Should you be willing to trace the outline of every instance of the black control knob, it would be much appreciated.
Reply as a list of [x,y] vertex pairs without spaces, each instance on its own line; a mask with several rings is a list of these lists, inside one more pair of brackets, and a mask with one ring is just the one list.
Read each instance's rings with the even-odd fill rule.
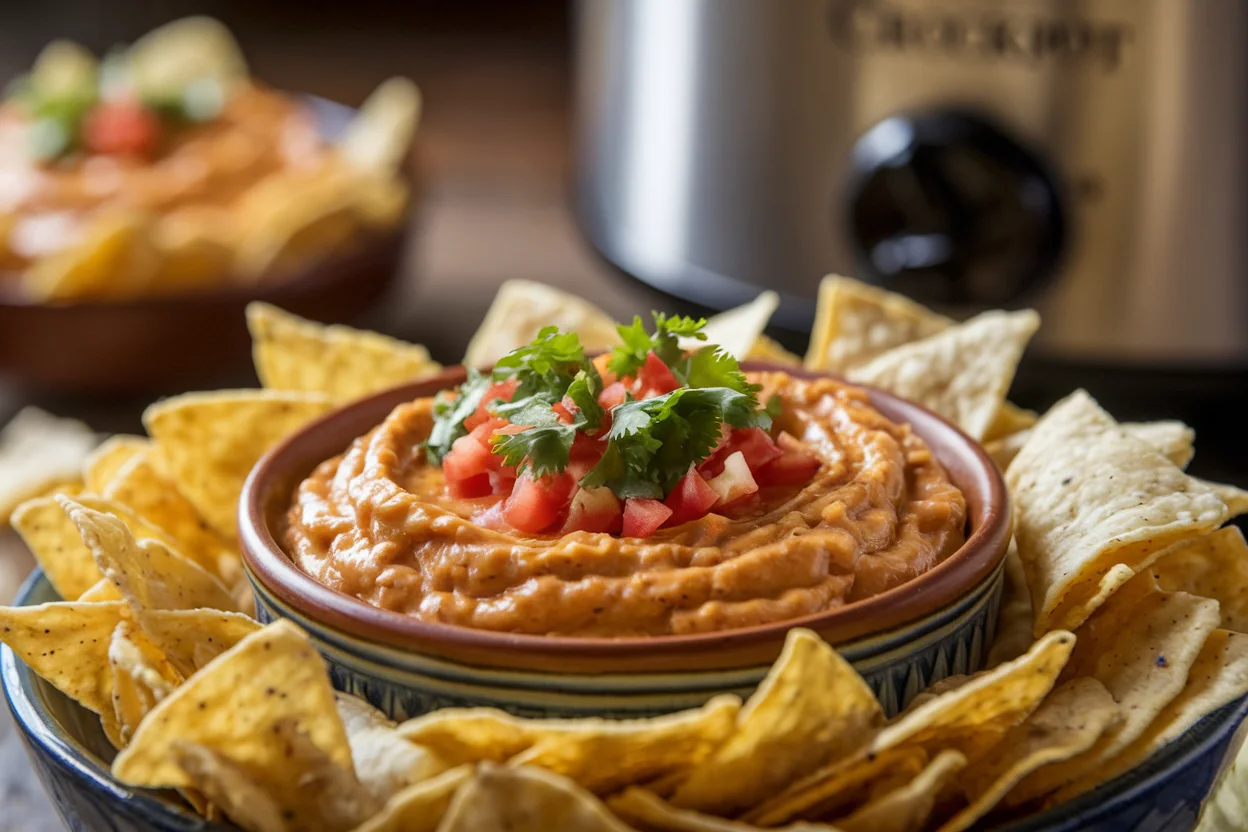
[[1055,272],[1066,233],[1058,186],[1038,157],[986,120],[968,113],[946,111],[891,117],[873,126],[854,146],[847,200],[849,231],[861,276],[924,302],[939,304],[1004,305],[1027,294]]

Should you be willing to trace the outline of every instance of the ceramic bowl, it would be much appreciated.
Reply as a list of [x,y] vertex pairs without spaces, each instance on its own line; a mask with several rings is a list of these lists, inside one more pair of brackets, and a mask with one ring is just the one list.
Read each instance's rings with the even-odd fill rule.
[[[206,822],[179,804],[172,794],[133,789],[116,782],[108,772],[113,754],[96,717],[43,681],[6,647],[0,645],[0,683],[35,770],[68,830],[83,832],[238,832],[231,824]],[[1202,804],[1217,776],[1234,757],[1240,745],[1236,730],[1248,715],[1248,696],[1209,715],[1176,742],[1161,750],[1143,765],[1065,805],[1000,827],[1004,832],[1190,832]],[[26,605],[60,600],[46,579],[38,572],[26,582],[15,603]]]
[[[718,692],[750,693],[779,654],[790,627],[809,627],[838,649],[872,685],[888,713],[895,713],[927,685],[946,676],[978,670],[993,636],[1002,582],[1003,556],[1011,531],[1008,498],[1000,473],[978,445],[933,413],[880,391],[870,391],[874,405],[893,421],[908,422],[928,443],[967,497],[970,533],[966,544],[933,570],[886,593],[830,611],[773,624],[699,635],[605,639],[507,634],[427,622],[380,609],[322,586],[295,566],[276,541],[293,489],[320,462],[337,454],[385,418],[396,405],[458,384],[465,376],[463,368],[384,392],[347,406],[307,426],[269,453],[254,469],[242,495],[239,527],[245,562],[261,618],[287,617],[306,629],[329,663],[336,686],[368,699],[397,720],[446,706],[491,705],[524,715],[574,715],[635,716],[697,707]],[[747,370],[774,369],[768,365],[746,363]]]
[[[59,392],[143,392],[181,389],[208,384],[246,366],[251,353],[243,309],[253,300],[267,301],[299,315],[325,321],[348,321],[372,307],[397,276],[408,230],[406,222],[401,228],[370,235],[348,252],[332,256],[270,285],[229,286],[176,296],[141,298],[123,301],[44,304],[0,293],[0,373],[34,388]],[[338,136],[354,115],[354,109],[309,95],[306,99],[327,139]]]

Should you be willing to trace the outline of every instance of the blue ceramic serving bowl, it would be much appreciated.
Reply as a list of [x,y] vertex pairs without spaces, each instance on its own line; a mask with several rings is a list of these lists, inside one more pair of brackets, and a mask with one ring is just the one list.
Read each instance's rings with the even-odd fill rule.
[[[95,717],[36,676],[6,647],[0,646],[0,683],[36,772],[69,830],[76,832],[238,832],[231,824],[206,822],[179,805],[174,795],[128,788],[114,780],[108,772],[113,753]],[[1236,730],[1248,715],[1247,696],[1207,716],[1180,740],[1166,747],[1140,767],[1067,804],[1008,825],[1002,832],[1189,832],[1216,777],[1239,748]],[[44,577],[37,572],[24,586],[16,602],[25,605],[60,600]]]
[[[274,449],[254,468],[241,497],[239,526],[244,558],[261,619],[290,618],[304,628],[327,660],[336,686],[369,700],[397,720],[447,706],[490,705],[529,716],[642,716],[696,707],[720,692],[749,695],[780,653],[790,627],[809,627],[838,649],[871,684],[890,716],[931,683],[948,675],[978,671],[992,641],[1002,584],[1004,552],[1011,532],[1008,494],[999,472],[980,447],[953,426],[923,408],[880,391],[870,391],[873,405],[892,421],[908,423],[924,439],[968,499],[969,534],[966,544],[929,572],[878,596],[804,618],[707,634],[608,639],[509,634],[427,622],[379,608],[323,586],[297,568],[277,542],[293,490],[318,464],[342,452],[355,438],[369,432],[398,405],[452,387],[465,379],[462,367],[433,378],[405,385],[351,404],[305,427]],[[746,370],[773,370],[775,366],[746,362]],[[812,377],[818,375],[785,368],[790,373]]]

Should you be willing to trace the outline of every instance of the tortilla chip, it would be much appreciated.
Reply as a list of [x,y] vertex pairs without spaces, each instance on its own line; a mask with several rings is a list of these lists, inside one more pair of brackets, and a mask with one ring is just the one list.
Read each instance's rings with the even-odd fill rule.
[[361,218],[356,214],[354,176],[340,166],[324,165],[311,169],[286,169],[262,179],[235,202],[234,210],[239,218],[237,226],[239,232],[234,248],[234,272],[252,281],[271,275],[289,274],[332,256],[346,248],[360,233]]
[[[652,792],[632,786],[623,792],[608,799],[607,805],[615,815],[635,827],[653,832],[754,832],[759,828],[749,824],[727,820],[693,811],[673,807]],[[777,832],[837,832],[835,828],[822,824],[798,823],[779,828]]]
[[333,407],[330,399],[319,393],[245,390],[185,394],[150,405],[142,416],[148,431],[158,444],[158,452],[164,471],[215,530],[229,539],[235,538],[237,506],[243,484],[252,467],[270,447]]
[[261,624],[244,614],[207,609],[179,610],[149,609],[143,612],[141,623],[143,630],[161,649],[175,668],[184,676],[189,678],[223,653],[231,649],[246,637],[261,629]]
[[362,824],[355,832],[436,832],[457,791],[472,777],[474,770],[473,766],[465,765],[447,771],[426,781],[414,784],[394,795],[380,812]]
[[1210,534],[1183,541],[1165,551],[1149,569],[1164,591],[1183,592],[1214,599],[1220,603],[1221,627],[1238,632],[1248,632],[1248,547],[1243,532],[1236,526],[1227,526]]
[[763,361],[788,367],[802,368],[802,358],[784,348],[781,344],[766,336],[760,336],[746,357],[748,360]]
[[807,368],[843,374],[862,366],[893,348],[934,335],[953,324],[951,320],[927,309],[904,296],[837,275],[829,275],[820,283],[814,328],[804,363]]
[[1003,593],[999,607],[996,636],[990,647],[986,667],[991,668],[1025,654],[1034,642],[1032,600],[1027,584],[1025,572],[1015,544],[1012,540],[1005,558]]
[[1195,432],[1181,421],[1172,420],[1149,422],[1123,422],[1121,427],[1136,437],[1158,450],[1178,467],[1185,468],[1194,456],[1194,446]]
[[984,441],[988,442],[1001,439],[1016,434],[1033,426],[1038,419],[1038,415],[1033,411],[1020,408],[1008,401],[1004,401],[984,435]]
[[1227,507],[1229,517],[1237,517],[1248,513],[1248,492],[1234,485],[1210,482],[1193,478],[1214,491]]
[[1104,600],[1134,574],[1148,567],[1167,547],[1182,539],[1214,530],[1227,518],[1227,508],[1215,492],[1188,476],[1150,445],[1126,432],[1083,391],[1078,391],[1053,407],[1034,428],[1032,436],[1010,466],[1006,477],[1014,501],[1015,535],[1035,607],[1035,634],[1057,627],[1073,628],[1083,623]]
[[124,614],[125,606],[120,602],[87,603],[59,602],[34,606],[0,607],[0,642],[6,643],[24,663],[59,690],[92,712],[113,717],[113,678],[107,657],[111,636]]
[[[312,831],[346,832],[376,813],[382,806],[363,789],[350,768],[337,763],[302,731],[296,720],[281,720],[268,731],[267,741],[281,755],[282,763],[276,767],[246,762],[231,750],[212,748],[196,742],[175,741],[170,750],[175,762],[187,777],[193,780],[196,788],[224,810],[227,815],[249,829],[272,829],[276,832]],[[239,785],[245,783],[250,786],[240,790]],[[270,827],[276,818],[280,825]]]
[[114,204],[90,215],[76,242],[52,254],[36,258],[22,276],[22,289],[31,299],[41,303],[87,299],[117,299],[134,297],[146,291],[159,268],[159,257],[152,241],[152,218],[147,213]]
[[270,740],[279,723],[289,721],[340,768],[351,770],[350,745],[337,710],[325,665],[302,631],[288,621],[278,621],[250,635],[202,669],[155,708],[143,722],[129,746],[114,760],[112,772],[122,782],[138,786],[172,787],[197,785],[177,764],[171,753],[175,743],[195,743],[227,756],[251,772],[271,768],[287,772],[295,783],[300,774],[289,769],[282,746]]
[[382,804],[406,787],[423,781],[443,770],[446,766],[427,750],[400,737],[395,730],[395,724],[362,699],[339,692],[337,696],[338,712],[343,721],[350,745],[355,772],[362,786]]
[[984,441],[983,446],[985,451],[1002,472],[1006,471],[1012,461],[1030,437],[1032,431],[1028,429],[997,439],[989,441]]
[[1120,709],[1104,686],[1093,678],[1073,679],[1058,687],[1029,718],[1006,735],[998,751],[966,770],[960,779],[971,803],[940,827],[940,832],[960,832],[969,828],[990,812],[1021,779],[1043,766],[1064,761],[1088,750],[1120,716]]
[[991,750],[1009,730],[1026,719],[1050,691],[1069,658],[1075,643],[1075,635],[1064,631],[1053,631],[1037,641],[1024,656],[979,675],[953,690],[906,711],[876,736],[871,747],[875,753],[904,744],[922,746],[932,755],[949,748],[960,751],[971,763],[975,763]]
[[166,532],[175,543],[177,551],[226,583],[231,584],[241,576],[241,560],[237,551],[208,525],[191,503],[152,465],[149,450],[142,450],[129,458],[116,472],[102,492],[103,497],[120,503]]
[[128,742],[146,714],[183,682],[184,678],[168,661],[160,649],[129,620],[121,620],[114,629],[108,650],[108,661],[113,673],[114,685],[113,703],[115,716],[120,729],[120,737],[122,745]]
[[43,497],[26,501],[13,514],[11,523],[33,555],[49,581],[63,599],[74,601],[101,581],[103,577],[95,563],[90,550],[82,541],[77,529],[54,498]]
[[[583,721],[575,720],[562,721],[554,720],[544,721],[524,719],[495,708],[443,708],[412,719],[399,725],[397,729],[400,736],[431,751],[451,766],[484,761],[503,762],[530,747],[542,736],[557,736],[574,730]],[[605,719],[591,724],[606,725]]]
[[515,349],[532,341],[543,327],[555,325],[562,331],[576,333],[587,353],[603,351],[620,343],[615,321],[600,309],[577,297],[543,284],[522,280],[509,280],[502,285],[483,321],[469,344],[462,364],[469,367],[483,367],[492,365],[500,358]]
[[822,817],[848,814],[917,777],[927,764],[929,756],[922,748],[911,746],[888,749],[879,753],[869,753],[864,749],[849,757],[832,762],[823,768],[797,781],[744,814],[742,820],[761,826],[771,827],[803,817]]
[[939,754],[910,782],[871,801],[846,818],[836,821],[837,828],[846,832],[922,832],[937,805],[937,799],[966,765],[966,757],[955,751],[944,751]]
[[1039,317],[1033,310],[1017,312],[987,312],[928,338],[901,346],[847,372],[848,380],[875,386],[925,406],[957,425],[974,439],[982,439],[1001,409],[1026,345],[1039,326]]
[[123,600],[120,592],[114,584],[106,578],[103,578],[80,596],[77,600],[84,603],[89,602],[116,601]]
[[[536,766],[566,777],[593,793],[607,794],[627,785],[669,775],[695,767],[707,759],[733,732],[741,702],[736,696],[724,695],[712,699],[699,709],[644,720],[595,722],[579,719],[579,730],[565,732],[542,739],[510,760],[509,764]],[[603,766],[603,760],[612,760],[611,766]]]
[[82,466],[82,475],[87,490],[94,493],[102,494],[119,470],[132,458],[148,449],[152,443],[145,437],[126,435],[115,435],[104,441],[87,457]]
[[12,513],[21,503],[58,485],[78,482],[81,464],[98,442],[98,437],[88,426],[78,421],[55,417],[35,407],[27,407],[16,414],[0,433],[0,526],[8,523]]
[[337,325],[327,326],[297,317],[268,304],[253,302],[247,307],[247,321],[252,337],[256,371],[264,387],[277,390],[319,393],[341,402],[362,398],[372,393],[439,372],[442,367],[432,361],[426,349],[375,333]]
[[555,830],[575,830],[579,832],[633,832],[625,824],[615,818],[598,799],[566,778],[534,767],[500,767],[483,762],[474,777],[458,790],[437,832],[481,832],[485,830],[506,830],[510,832],[551,832]]
[[704,762],[696,766],[671,798],[674,806],[727,815],[754,806],[789,783],[838,758],[847,757],[864,746],[884,717],[876,696],[851,666],[813,632],[796,628],[789,631],[784,650],[765,679],[738,714],[736,732]]
[[101,573],[116,585],[131,608],[141,617],[148,609],[208,609],[232,611],[234,601],[225,587],[212,575],[156,539],[137,540],[119,515],[91,509],[66,497],[59,497],[60,504],[77,527],[85,544],[90,548]]
[[690,339],[682,341],[682,346],[688,349],[707,344],[717,345],[738,360],[745,360],[751,356],[779,303],[779,297],[775,292],[763,291],[751,302],[715,315],[708,319],[704,328],[705,340]]
[[401,77],[392,77],[380,84],[363,103],[338,143],[338,150],[344,160],[354,168],[362,172],[392,177],[400,172],[408,155],[421,113],[422,94],[412,81]]
[[1217,602],[1182,593],[1167,593],[1156,590],[1150,575],[1143,574],[1107,602],[1087,625],[1069,665],[1071,676],[1091,675],[1103,684],[1121,708],[1123,719],[1097,739],[1088,750],[1060,763],[1045,766],[1022,780],[1007,798],[1010,805],[1021,804],[1106,767],[1113,758],[1143,735],[1159,713],[1183,691],[1190,671],[1206,640],[1218,625]]

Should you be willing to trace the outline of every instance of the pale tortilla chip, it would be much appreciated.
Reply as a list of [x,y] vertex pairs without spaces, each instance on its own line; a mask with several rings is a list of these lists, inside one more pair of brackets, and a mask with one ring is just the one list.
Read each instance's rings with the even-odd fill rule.
[[483,367],[492,365],[504,355],[532,341],[544,326],[557,326],[561,331],[576,333],[587,353],[601,352],[621,342],[614,320],[600,309],[577,297],[543,284],[522,280],[510,280],[502,285],[482,323],[469,344],[462,364],[470,367]]
[[233,546],[211,528],[194,507],[152,463],[149,450],[144,449],[132,455],[115,473],[101,493],[103,497],[120,503],[167,533],[176,546],[177,551],[229,585],[241,577],[241,558]]
[[[758,827],[672,806],[650,791],[635,787],[631,787],[623,792],[608,799],[607,804],[613,813],[627,823],[650,832],[754,832]],[[838,832],[834,828],[824,824],[799,823],[778,828],[777,832]]]
[[14,416],[0,434],[0,526],[7,524],[13,511],[23,502],[40,494],[57,485],[78,482],[81,465],[98,442],[98,436],[86,425],[77,421],[55,417],[35,407],[27,407]]
[[1203,480],[1197,480],[1215,492],[1227,507],[1229,517],[1237,517],[1248,513],[1248,492],[1234,485],[1211,482]]
[[844,832],[922,832],[937,805],[937,800],[966,766],[967,762],[962,754],[949,750],[939,754],[910,782],[871,801],[846,818],[836,821],[836,826]]
[[1126,432],[1082,390],[1056,404],[1033,429],[1032,436],[1006,472],[1014,504],[1015,536],[1035,608],[1035,634],[1057,627],[1076,628],[1127,579],[1147,567],[1169,546],[1184,538],[1213,531],[1227,518],[1227,507],[1214,491],[1190,478],[1152,446]]
[[1039,326],[1039,316],[1030,309],[1018,312],[987,312],[928,338],[898,347],[846,373],[848,380],[877,387],[927,407],[957,425],[973,438],[981,440],[1001,409],[1026,345]]
[[[1177,466],[1184,469],[1194,454],[1194,432],[1180,421],[1158,421],[1154,422],[1126,422],[1119,424],[1122,429],[1151,445]],[[1031,429],[1025,429],[985,443],[985,449],[1003,471],[1006,469],[1031,436]]]
[[1217,600],[1220,606],[1221,627],[1241,633],[1248,632],[1248,547],[1243,532],[1236,526],[1227,526],[1210,534],[1185,540],[1165,551],[1149,569],[1163,590],[1185,592]]
[[633,832],[625,824],[614,817],[598,799],[568,779],[532,766],[502,767],[483,762],[473,778],[458,790],[437,832],[481,832],[485,830],[507,830],[511,832],[551,832],[555,830],[575,830],[579,832]]
[[[540,740],[510,760],[508,764],[536,766],[566,777],[593,793],[607,794],[629,784],[666,776],[701,764],[734,730],[741,701],[735,696],[726,695],[713,698],[701,708],[638,722],[622,721],[604,724]],[[603,766],[603,760],[613,760],[610,766]]]
[[828,275],[820,284],[814,329],[804,364],[807,368],[844,374],[868,363],[889,350],[938,333],[953,324],[951,320],[927,309],[904,296],[837,275]]
[[141,623],[144,631],[160,648],[178,671],[188,678],[248,636],[262,628],[259,622],[243,614],[206,609],[180,610],[153,610],[144,611]]
[[113,677],[108,660],[108,650],[112,633],[124,615],[125,605],[120,602],[83,603],[75,602],[59,602],[34,606],[0,607],[0,642],[7,644],[25,664],[63,693],[92,712],[112,718]]
[[766,291],[761,293],[751,302],[715,315],[708,319],[702,331],[706,336],[705,340],[683,339],[681,345],[686,349],[695,349],[703,345],[717,345],[741,362],[751,356],[779,303],[779,296],[774,292]]
[[446,768],[431,752],[399,736],[395,729],[395,724],[365,701],[340,692],[337,696],[337,706],[349,740],[355,772],[362,786],[380,802],[384,803],[402,789],[425,780]]
[[115,435],[104,441],[86,458],[82,465],[82,476],[87,490],[101,495],[117,473],[130,459],[146,450],[151,445],[150,440],[145,437],[126,435]]
[[[171,753],[175,743],[195,743],[225,755],[248,770],[288,769],[283,747],[270,739],[280,722],[289,721],[340,768],[351,770],[350,748],[324,664],[304,633],[288,621],[278,621],[249,636],[201,670],[158,705],[143,722],[129,746],[113,761],[112,774],[129,785],[175,787],[196,785],[177,764]],[[298,772],[289,773],[297,782]]]
[[362,398],[372,393],[439,372],[442,367],[432,361],[426,348],[374,333],[338,325],[323,325],[294,316],[268,304],[253,302],[247,307],[247,321],[252,336],[255,367],[262,385],[269,389],[320,393],[340,402]]
[[1042,766],[1063,761],[1088,750],[1120,716],[1120,709],[1104,686],[1093,678],[1073,679],[1058,687],[1027,720],[1006,734],[998,751],[963,772],[960,779],[970,801],[969,805],[940,827],[940,832],[960,832],[969,828],[989,813],[1020,780]]
[[1190,669],[1196,661],[1205,642],[1218,625],[1217,602],[1182,593],[1168,593],[1157,590],[1149,574],[1142,574],[1109,600],[1087,624],[1069,666],[1071,676],[1089,674],[1102,683],[1122,709],[1122,720],[1098,738],[1088,750],[1062,762],[1042,767],[1021,781],[1006,800],[1011,805],[1017,805],[1048,793],[1091,772],[1099,771],[1143,734],[1159,713],[1184,690]]
[[185,394],[150,405],[142,417],[148,431],[156,441],[163,470],[214,529],[228,539],[235,538],[238,503],[244,481],[253,466],[270,447],[333,407],[329,398],[319,393],[243,390]]
[[467,764],[447,771],[428,780],[412,785],[394,795],[380,812],[362,824],[355,832],[436,832],[456,793],[473,775],[475,769]]
[[694,768],[672,796],[672,805],[719,814],[729,814],[754,806],[789,783],[838,758],[847,757],[866,745],[883,718],[881,707],[870,688],[843,658],[811,631],[790,629],[782,655],[738,715],[736,732],[704,762]]
[[184,677],[170,663],[158,647],[131,621],[122,619],[114,629],[108,650],[108,661],[114,677],[113,705],[122,745],[127,743],[145,716],[184,681]]
[[1027,584],[1026,575],[1016,546],[1012,540],[1005,558],[1003,593],[999,607],[996,636],[990,647],[987,663],[988,669],[1025,654],[1034,642],[1032,600]]
[[149,609],[208,609],[232,611],[234,602],[228,590],[206,570],[182,556],[158,539],[136,540],[119,514],[95,510],[65,497],[59,497],[60,504],[77,527],[85,544],[89,547],[102,574],[115,584],[133,611],[141,617]]
[[344,160],[354,168],[362,172],[392,177],[399,173],[410,150],[420,117],[422,98],[419,88],[407,78],[392,77],[380,84],[365,101],[338,143],[338,150]]

